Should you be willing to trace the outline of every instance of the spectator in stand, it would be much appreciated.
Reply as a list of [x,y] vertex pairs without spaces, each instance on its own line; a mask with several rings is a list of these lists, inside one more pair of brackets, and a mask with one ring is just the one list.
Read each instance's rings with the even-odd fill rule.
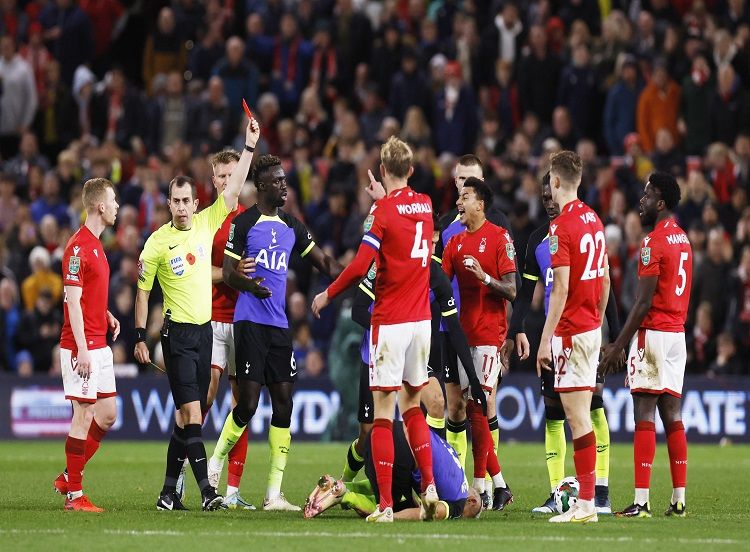
[[113,33],[125,12],[121,3],[117,0],[79,0],[80,9],[84,11],[90,20],[93,32],[94,48],[93,65],[101,74],[110,68],[107,54],[113,37]]
[[651,156],[651,159],[656,170],[666,172],[676,176],[685,175],[685,157],[676,146],[674,139],[670,131],[666,128],[662,128],[657,131],[656,135],[655,148]]
[[82,137],[88,138],[91,133],[91,120],[90,107],[96,81],[96,77],[90,69],[83,64],[76,69],[73,80],[72,93],[77,105],[78,119],[78,123]]
[[223,20],[217,19],[210,22],[202,38],[190,52],[188,64],[188,69],[194,79],[198,79],[205,82],[209,80],[212,69],[224,54],[224,45]]
[[747,370],[743,369],[743,364],[739,357],[736,343],[732,333],[724,332],[718,335],[716,342],[716,358],[710,365],[708,369],[708,377],[734,376],[748,374]]
[[[402,43],[401,34],[399,28],[396,23],[386,23],[381,30],[381,37],[376,41],[376,45],[373,51],[371,65],[371,73],[372,77],[377,84],[381,97],[388,99],[389,89],[389,85],[401,66],[401,59],[405,52]],[[409,55],[416,60],[418,57],[415,51],[410,51]]]
[[371,147],[377,144],[376,136],[387,114],[377,88],[379,87],[372,85],[365,96],[360,115],[359,120],[363,139],[366,147]]
[[40,141],[40,149],[47,158],[56,159],[59,153],[76,138],[80,135],[79,125],[78,108],[67,85],[61,81],[60,66],[57,61],[52,60],[46,65],[44,91],[39,100],[39,107],[33,125],[33,129]]
[[0,100],[0,156],[5,159],[14,156],[18,150],[21,135],[31,126],[38,104],[37,91],[31,66],[16,52],[16,45],[13,37],[7,35],[0,38],[0,81],[2,85]]
[[73,0],[52,0],[42,11],[38,17],[44,31],[44,38],[51,53],[60,62],[63,81],[70,86],[72,84],[74,72],[78,66],[88,63],[92,59],[95,52],[95,45],[91,23],[87,15],[76,4]]
[[60,304],[63,290],[62,279],[59,274],[52,271],[50,266],[51,262],[51,257],[47,250],[41,246],[37,246],[31,252],[28,258],[28,262],[31,269],[31,274],[22,281],[21,289],[21,293],[25,310],[29,312],[33,311],[37,302],[39,295],[44,291],[49,293],[55,304]]
[[740,348],[740,352],[746,355],[750,354],[750,246],[746,245],[742,248],[740,262],[732,278],[730,289],[731,299],[728,320],[728,328],[737,340]]
[[493,19],[484,29],[481,39],[479,59],[483,61],[480,68],[479,82],[487,85],[491,84],[494,78],[494,64],[484,61],[501,59],[513,63],[521,57],[522,46],[525,39],[524,27],[519,15],[518,6],[514,0],[508,0],[500,8]]
[[280,36],[274,40],[272,56],[270,91],[274,93],[279,100],[282,116],[293,116],[295,112],[302,92],[306,86],[310,75],[310,64],[312,53],[312,45],[300,35],[294,15],[286,13],[281,17],[280,28]]
[[[226,54],[213,69],[212,73],[222,79],[224,86],[224,93],[228,101],[231,117],[231,128],[235,129],[243,114],[241,102],[244,97],[250,106],[254,106],[258,97],[259,74],[256,66],[244,57],[245,45],[240,37],[234,36],[228,39],[226,43]],[[264,125],[266,121],[261,121]]]
[[337,96],[344,90],[341,86],[341,69],[340,56],[332,43],[331,26],[328,21],[323,20],[316,24],[312,42],[314,47],[311,60],[309,83],[313,86],[326,109],[330,110]]
[[750,61],[745,53],[738,47],[730,33],[724,29],[719,29],[714,33],[713,40],[714,45],[713,52],[713,60],[718,71],[726,67],[731,67],[739,78],[744,88],[750,87]]
[[14,280],[6,277],[0,280],[0,369],[11,371],[15,371],[16,367],[15,359],[16,355],[15,339],[22,314],[19,303],[17,286]]
[[353,5],[353,0],[336,0],[336,5],[334,11],[335,30],[333,32],[333,39],[338,51],[341,55],[341,67],[342,89],[346,90],[353,84],[355,71],[358,64],[370,62],[370,53],[373,40],[371,23],[368,17],[360,11],[359,7],[355,9]]
[[726,143],[733,143],[740,130],[746,130],[750,128],[750,97],[747,91],[742,88],[740,80],[731,65],[725,65],[719,69],[715,92],[712,95],[709,106],[710,128],[710,136],[712,141],[720,141]]
[[9,36],[20,42],[26,38],[29,27],[29,22],[27,14],[18,9],[17,0],[5,0],[0,6],[0,36]]
[[716,350],[715,327],[713,321],[713,311],[712,304],[707,301],[703,301],[695,310],[695,323],[690,334],[686,336],[687,356],[687,360],[686,371],[694,373],[704,373],[708,368],[711,361],[715,356]]
[[[22,352],[27,351],[31,356],[33,363],[33,371],[38,374],[48,373],[52,367],[53,351],[59,339],[62,323],[62,316],[59,298],[55,298],[49,290],[43,288],[35,299],[32,309],[23,314],[18,326],[15,342],[17,349]],[[33,374],[19,372],[20,376],[29,376]]]
[[7,233],[10,229],[16,213],[20,205],[20,201],[18,197],[15,193],[16,187],[16,181],[9,173],[0,173],[0,236]]
[[727,316],[730,297],[727,292],[727,284],[731,275],[731,266],[729,262],[731,258],[731,248],[727,248],[728,244],[723,229],[715,228],[708,232],[706,257],[699,268],[695,272],[690,301],[692,319],[698,322],[696,316],[697,306],[707,302],[711,307],[711,320],[714,331],[723,331]]
[[142,76],[147,92],[152,93],[152,83],[155,76],[161,73],[166,74],[174,70],[182,75],[187,67],[187,50],[181,28],[177,27],[174,11],[169,7],[163,7],[159,12],[156,27],[146,40],[143,56]]
[[433,127],[437,154],[448,152],[459,155],[472,150],[475,144],[478,125],[475,103],[475,98],[472,90],[462,80],[461,66],[456,62],[449,62],[446,66],[445,74],[446,80],[444,87],[435,93],[433,104]]
[[596,76],[590,62],[590,54],[587,44],[581,44],[573,47],[571,63],[562,70],[557,96],[557,105],[566,107],[569,111],[574,127],[578,134],[587,137],[596,137],[601,127],[601,103]]
[[46,69],[48,64],[54,59],[44,44],[41,25],[37,22],[33,22],[29,27],[29,37],[28,44],[24,45],[19,48],[19,55],[28,63],[32,70],[37,89],[37,93],[39,97],[43,96],[45,87]]
[[556,139],[562,149],[571,150],[575,150],[579,137],[573,125],[568,107],[559,106],[554,109],[552,121],[552,131],[550,136]]
[[655,146],[656,132],[661,128],[665,128],[671,132],[673,136],[678,136],[677,122],[681,95],[679,86],[669,77],[664,59],[659,59],[654,62],[653,72],[649,81],[640,96],[637,109],[637,131],[640,137],[645,153],[650,154]]
[[683,144],[685,151],[688,155],[702,155],[711,138],[710,119],[709,107],[713,93],[714,84],[710,67],[704,54],[698,54],[693,58],[691,71],[689,75],[685,76],[682,82],[682,95],[680,109],[680,117],[678,121],[678,128],[683,138]]
[[121,68],[114,67],[105,78],[106,87],[94,94],[91,100],[91,132],[100,142],[113,141],[122,149],[129,149],[131,140],[134,136],[144,136],[145,119],[143,102],[139,93],[129,85]]
[[25,187],[29,186],[30,171],[35,167],[46,172],[49,168],[49,162],[46,157],[39,152],[36,135],[31,132],[24,132],[21,136],[20,144],[18,154],[5,164],[5,171],[15,178],[18,183],[21,187]]
[[408,109],[413,106],[420,107],[427,117],[433,111],[429,100],[431,94],[425,77],[419,69],[418,62],[415,52],[411,49],[406,49],[401,60],[400,70],[393,77],[390,83],[389,98],[389,108],[390,114],[402,123]]
[[610,155],[624,155],[624,140],[627,135],[635,131],[636,115],[638,100],[644,84],[639,80],[637,66],[635,57],[629,54],[622,54],[618,59],[618,81],[608,90],[603,115],[603,135]]
[[57,174],[53,171],[49,171],[45,174],[42,189],[42,195],[35,201],[31,205],[31,217],[36,224],[40,224],[43,217],[49,214],[54,216],[60,226],[68,226],[70,222],[67,210],[67,202],[61,197],[59,180]]
[[170,71],[167,76],[165,94],[153,99],[147,109],[148,133],[146,143],[148,150],[155,153],[159,153],[164,151],[175,143],[186,141],[188,135],[190,106],[188,98],[184,93],[184,82],[182,73],[175,71]]
[[729,202],[733,191],[736,185],[736,179],[734,167],[730,154],[729,148],[723,142],[715,142],[708,147],[705,163],[708,180],[713,184],[713,188],[716,200],[723,205]]
[[543,124],[551,123],[552,109],[554,108],[562,64],[557,55],[549,51],[546,32],[541,25],[535,25],[530,28],[529,35],[529,52],[521,59],[518,74],[518,83],[521,108],[523,113],[534,112]]
[[510,136],[520,126],[521,118],[520,100],[518,87],[513,81],[513,65],[504,59],[496,61],[495,82],[491,85],[480,88],[480,104],[485,114],[492,113],[496,114],[495,120],[499,123],[500,127],[505,134]]
[[233,129],[231,110],[224,92],[224,84],[222,78],[213,75],[208,81],[207,89],[203,94],[201,99],[195,107],[191,121],[187,129],[189,142],[192,144],[194,155],[207,155],[211,152],[219,151],[226,145],[230,143]]

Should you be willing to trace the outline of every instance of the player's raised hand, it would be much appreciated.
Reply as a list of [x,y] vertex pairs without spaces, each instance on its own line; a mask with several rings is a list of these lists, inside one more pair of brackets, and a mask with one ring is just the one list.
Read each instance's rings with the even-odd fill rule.
[[471,255],[464,255],[463,259],[463,263],[467,271],[471,273],[480,281],[484,282],[486,275],[477,259]]
[[246,257],[241,260],[238,266],[238,270],[242,275],[247,276],[251,274],[255,273],[257,264],[254,257]]
[[260,126],[256,118],[253,116],[243,99],[243,107],[244,107],[249,120],[246,129],[246,145],[254,148],[255,147],[260,136]]
[[478,379],[474,378],[470,383],[470,389],[471,395],[474,401],[482,410],[484,416],[487,417],[487,398],[483,388],[481,386]]
[[91,370],[91,358],[90,354],[88,350],[84,348],[79,350],[76,357],[73,361],[75,365],[75,370],[81,377],[85,379],[89,377]]
[[385,189],[381,182],[377,181],[374,176],[371,170],[368,169],[369,182],[366,188],[366,191],[371,198],[375,201],[383,198],[386,194]]
[[320,318],[320,313],[329,303],[329,299],[327,290],[326,290],[316,295],[311,306],[313,314],[316,318]]
[[518,351],[518,355],[520,360],[525,360],[529,357],[530,353],[530,345],[527,337],[525,333],[518,333],[516,336],[516,347]]
[[599,363],[599,371],[602,375],[606,375],[614,373],[620,370],[625,365],[625,352],[611,343],[602,348]]
[[543,340],[539,346],[536,365],[537,371],[537,376],[541,378],[541,370],[552,370],[552,359],[551,342]]
[[112,335],[113,341],[116,341],[117,337],[119,336],[121,327],[120,326],[120,322],[114,317],[110,311],[107,311],[107,316],[108,328]]
[[151,362],[149,350],[145,342],[141,341],[136,343],[134,351],[134,355],[137,361],[141,364],[148,364]]

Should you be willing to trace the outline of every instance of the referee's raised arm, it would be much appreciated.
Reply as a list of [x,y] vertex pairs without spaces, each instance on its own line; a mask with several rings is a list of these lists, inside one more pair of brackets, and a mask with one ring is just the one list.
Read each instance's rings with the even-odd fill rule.
[[233,170],[226,187],[223,193],[226,206],[230,213],[237,207],[239,195],[246,180],[252,161],[254,150],[260,135],[260,128],[258,122],[253,118],[250,119],[246,128],[246,132],[245,145],[235,169]]

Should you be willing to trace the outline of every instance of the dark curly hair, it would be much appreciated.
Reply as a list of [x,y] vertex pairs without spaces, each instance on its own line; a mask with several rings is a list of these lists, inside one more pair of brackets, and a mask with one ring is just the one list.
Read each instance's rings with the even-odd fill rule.
[[272,155],[263,155],[257,159],[251,168],[250,173],[250,180],[257,185],[258,183],[258,179],[271,168],[282,165],[279,157]]
[[672,210],[678,205],[681,197],[681,192],[675,177],[668,173],[658,171],[651,174],[648,179],[648,183],[659,192],[659,196],[665,203],[667,209]]

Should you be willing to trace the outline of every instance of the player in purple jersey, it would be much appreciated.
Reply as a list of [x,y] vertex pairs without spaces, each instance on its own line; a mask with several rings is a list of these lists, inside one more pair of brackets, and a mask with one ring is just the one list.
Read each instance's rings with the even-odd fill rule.
[[[436,487],[440,501],[437,510],[436,520],[478,517],[482,510],[481,500],[476,490],[470,488],[455,450],[432,428],[430,432],[432,460]],[[365,472],[367,479],[354,482],[345,482],[326,475],[322,476],[307,501],[304,515],[309,519],[338,504],[353,509],[363,516],[368,515],[376,509],[379,497],[369,440],[367,440],[365,455]],[[394,458],[392,488],[394,500],[394,518],[398,520],[418,520],[420,515],[420,509],[413,497],[421,487],[420,475],[401,422],[393,422]]]
[[[251,177],[257,188],[258,203],[233,219],[225,252],[223,271],[225,283],[240,291],[234,314],[234,336],[238,403],[227,418],[208,467],[208,480],[218,482],[225,458],[250,421],[257,408],[262,387],[268,386],[273,411],[269,431],[269,443],[271,450],[271,464],[263,510],[299,511],[299,507],[289,503],[280,491],[291,440],[292,390],[298,372],[293,354],[292,338],[285,312],[286,283],[291,255],[294,250],[331,279],[336,278],[342,269],[338,262],[325,254],[315,243],[311,235],[300,221],[280,209],[287,200],[286,176],[278,157],[267,155],[261,157],[253,167]],[[254,258],[256,267],[254,277],[248,277],[238,269],[241,258]]]

